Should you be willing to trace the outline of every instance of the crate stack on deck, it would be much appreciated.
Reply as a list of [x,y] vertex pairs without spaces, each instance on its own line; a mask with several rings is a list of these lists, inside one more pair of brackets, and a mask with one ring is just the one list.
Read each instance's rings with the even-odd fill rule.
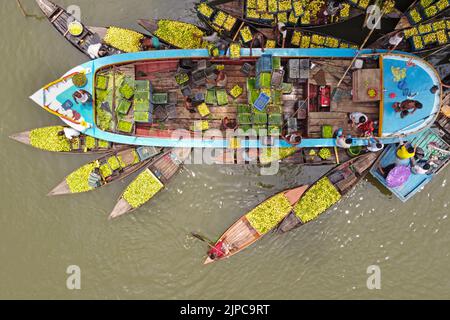
[[238,115],[238,122],[239,128],[245,132],[252,128],[258,135],[273,134],[278,134],[281,132],[283,123],[282,110],[282,106],[283,82],[284,72],[281,65],[281,61],[280,57],[273,57],[267,54],[263,54],[257,61],[256,66],[256,76],[247,78],[247,85],[248,105],[239,105],[237,109]]

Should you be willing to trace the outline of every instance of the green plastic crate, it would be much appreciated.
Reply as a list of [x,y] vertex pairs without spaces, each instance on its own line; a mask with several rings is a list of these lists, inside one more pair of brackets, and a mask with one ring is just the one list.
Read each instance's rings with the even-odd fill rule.
[[135,91],[138,92],[149,92],[150,90],[150,82],[147,80],[136,80],[135,83]]
[[252,122],[252,115],[249,113],[239,113],[237,117],[239,126],[240,125],[243,124],[251,124]]
[[261,73],[259,76],[259,84],[260,88],[270,88],[271,86],[271,80],[272,76],[271,73]]
[[96,88],[100,90],[106,90],[108,86],[108,77],[102,75],[98,75],[96,79]]
[[241,104],[237,106],[237,112],[240,113],[251,113],[251,107],[252,106]]
[[279,70],[281,67],[281,57],[272,57],[272,70]]
[[282,91],[280,90],[272,90],[272,103],[276,105],[281,105],[282,103]]
[[119,120],[118,124],[117,125],[117,130],[121,132],[130,133],[132,132],[134,123],[124,120]]
[[247,91],[249,91],[256,88],[256,79],[253,77],[249,78],[247,78]]
[[293,89],[293,84],[291,83],[283,83],[282,86],[282,90],[283,94],[288,94],[292,93]]
[[208,89],[206,94],[205,101],[206,104],[214,105],[217,104],[216,90],[214,89]]
[[149,112],[150,108],[150,104],[149,101],[135,101],[134,104],[134,111],[137,112]]
[[333,127],[330,125],[323,125],[322,128],[322,138],[333,138]]
[[152,102],[155,104],[159,105],[163,104],[167,104],[168,102],[168,94],[166,93],[154,93],[152,96]]
[[252,90],[248,91],[248,103],[251,105],[253,105],[256,100],[258,99],[260,92],[258,89],[250,89]]
[[281,125],[283,122],[282,116],[281,114],[277,114],[273,113],[275,114],[270,114],[269,117],[268,121],[270,125]]
[[228,103],[228,95],[225,89],[218,89],[220,90],[216,90],[217,104],[221,106],[229,104]]
[[253,114],[253,123],[259,125],[266,125],[267,123],[267,114],[263,113],[257,113]]
[[123,115],[129,114],[128,113],[131,106],[131,102],[127,100],[121,100],[117,108],[116,107],[116,112]]
[[144,91],[140,92],[135,92],[134,98],[132,98],[136,101],[145,100],[143,101],[148,101],[150,100],[150,96],[148,91],[144,92]]
[[131,99],[134,95],[134,91],[133,87],[128,84],[129,83],[125,83],[120,87],[119,91],[122,96],[126,99]]
[[134,118],[135,122],[146,123],[150,122],[150,113],[148,112],[135,112],[134,114]]

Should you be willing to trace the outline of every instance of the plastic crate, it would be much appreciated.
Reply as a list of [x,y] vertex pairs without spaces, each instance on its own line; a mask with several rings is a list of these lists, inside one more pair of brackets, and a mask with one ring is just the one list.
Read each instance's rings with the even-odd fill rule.
[[214,105],[217,104],[216,90],[214,89],[208,89],[206,94],[205,101],[206,104]]
[[134,111],[137,112],[150,112],[150,105],[149,101],[135,101],[134,104]]
[[266,125],[267,123],[267,114],[263,113],[255,113],[257,114],[253,114],[253,123],[256,125]]
[[281,69],[281,57],[273,57],[272,60],[272,70],[277,70]]
[[241,104],[237,106],[237,110],[238,114],[241,113],[251,113],[251,107],[249,105]]
[[333,138],[333,127],[330,125],[323,125],[322,128],[322,138]]
[[272,55],[270,54],[264,54],[257,60],[256,67],[256,73],[258,74],[264,72],[271,72],[272,70]]
[[154,93],[152,96],[152,102],[155,104],[159,104],[159,105],[163,104],[167,104],[168,100],[168,94],[166,93]]
[[140,147],[136,149],[137,152],[141,161],[147,160],[148,159],[158,154],[159,152],[159,150],[154,147]]
[[261,88],[270,88],[271,86],[271,84],[272,74],[268,72],[262,72],[264,73],[260,73],[256,78],[256,86],[258,89]]
[[128,114],[129,110],[131,106],[131,102],[127,100],[121,100],[116,110],[117,113],[125,115]]
[[272,103],[275,105],[282,105],[282,92],[279,90],[273,90],[272,93]]
[[133,99],[135,100],[133,101],[148,101],[150,100],[150,96],[149,91],[138,91],[137,93],[136,91]]
[[255,102],[254,100],[253,106],[257,109],[261,111],[265,109],[265,108],[269,103],[271,98],[267,95],[264,93],[260,93]]
[[252,115],[249,113],[241,113],[237,115],[238,124],[241,125],[248,124],[248,125],[252,123]]
[[134,121],[136,122],[143,123],[147,123],[151,122],[151,114],[148,112],[134,112]]
[[228,97],[227,93],[225,89],[219,89],[215,91],[217,92],[216,93],[217,103],[219,106],[227,105],[228,103]]
[[149,92],[150,90],[150,82],[147,80],[136,80],[135,83],[135,91],[138,92]]
[[275,114],[270,114],[269,117],[268,121],[270,125],[282,125],[283,121],[282,116],[281,114],[273,113]]

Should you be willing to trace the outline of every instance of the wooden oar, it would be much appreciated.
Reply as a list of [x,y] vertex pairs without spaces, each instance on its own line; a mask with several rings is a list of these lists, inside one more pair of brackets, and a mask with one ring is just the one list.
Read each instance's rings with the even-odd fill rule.
[[214,243],[209,239],[202,235],[192,232],[191,231],[191,235],[195,238],[203,242],[207,243],[209,247],[214,248],[215,248]]

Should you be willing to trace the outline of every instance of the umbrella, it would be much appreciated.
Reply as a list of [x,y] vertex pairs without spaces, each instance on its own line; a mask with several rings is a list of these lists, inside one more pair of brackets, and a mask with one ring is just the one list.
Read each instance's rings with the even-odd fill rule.
[[393,188],[401,186],[406,182],[411,174],[410,168],[407,166],[401,165],[393,168],[388,174],[387,179],[386,177],[387,186]]

